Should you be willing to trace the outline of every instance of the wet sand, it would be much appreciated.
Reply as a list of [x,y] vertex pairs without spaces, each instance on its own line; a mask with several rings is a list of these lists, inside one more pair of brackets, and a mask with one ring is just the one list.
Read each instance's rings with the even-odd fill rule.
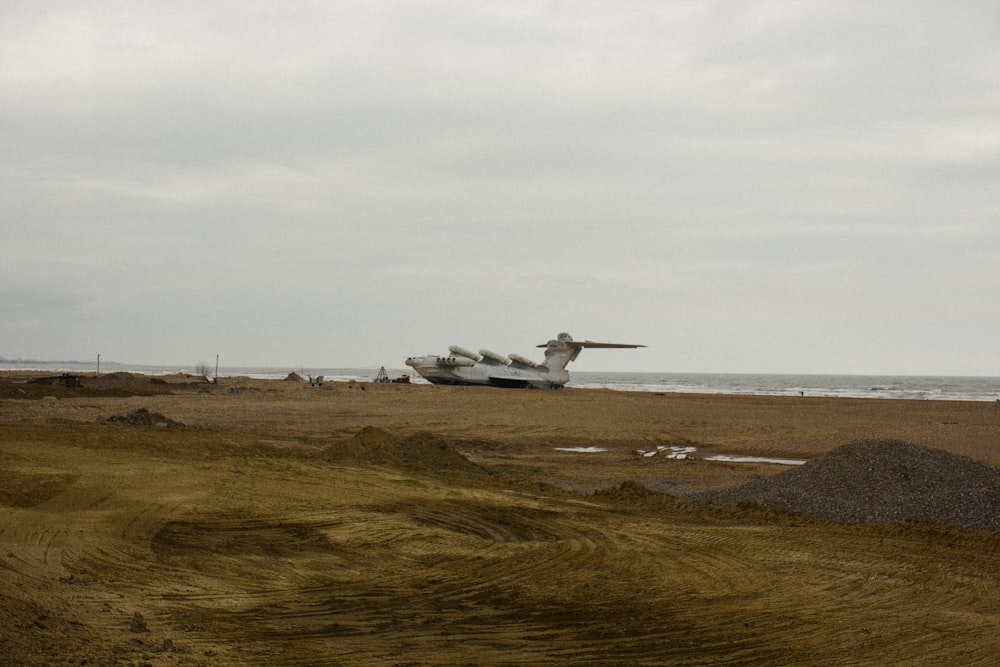
[[[990,664],[1000,650],[1000,536],[927,524],[895,526],[826,523],[766,508],[700,505],[666,494],[731,487],[782,472],[787,466],[639,456],[658,447],[694,447],[698,455],[735,455],[809,460],[860,438],[898,438],[1000,466],[1000,408],[990,403],[646,394],[594,390],[534,391],[337,383],[318,388],[294,382],[230,379],[218,387],[178,377],[164,385],[126,378],[117,389],[41,389],[47,397],[4,391],[0,410],[0,663],[17,665],[576,664]],[[141,407],[185,426],[108,423]],[[369,440],[351,442],[365,427]]]

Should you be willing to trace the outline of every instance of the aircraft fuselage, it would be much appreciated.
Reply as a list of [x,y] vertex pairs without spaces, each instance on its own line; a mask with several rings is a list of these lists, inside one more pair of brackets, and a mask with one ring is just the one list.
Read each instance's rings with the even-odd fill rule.
[[632,344],[598,343],[590,341],[576,342],[569,334],[561,333],[557,338],[538,346],[545,348],[545,361],[539,364],[517,354],[505,356],[488,350],[481,350],[478,354],[457,346],[450,346],[450,356],[428,355],[408,358],[405,363],[430,382],[434,384],[453,385],[477,385],[516,388],[562,388],[569,380],[569,374],[565,369],[567,364],[576,359],[582,349],[586,347],[611,348],[633,348],[645,346]]
[[477,385],[522,388],[559,388],[569,380],[569,373],[563,369],[555,373],[546,369],[520,368],[510,364],[475,362],[465,365],[462,357],[442,357],[429,355],[409,358],[404,362],[432,384],[451,385]]

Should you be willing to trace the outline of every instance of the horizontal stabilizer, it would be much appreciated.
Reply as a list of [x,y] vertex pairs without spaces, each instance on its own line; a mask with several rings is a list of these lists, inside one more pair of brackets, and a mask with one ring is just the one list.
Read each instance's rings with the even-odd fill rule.
[[[566,346],[579,349],[586,348],[635,348],[646,347],[645,345],[636,344],[607,343],[588,341],[562,341]],[[536,345],[540,348],[546,348],[549,343]]]

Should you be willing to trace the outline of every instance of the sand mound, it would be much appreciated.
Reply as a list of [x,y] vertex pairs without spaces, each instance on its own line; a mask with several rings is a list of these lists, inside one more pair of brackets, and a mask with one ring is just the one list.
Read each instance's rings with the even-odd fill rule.
[[300,382],[304,383],[306,381],[302,376],[295,372],[290,372],[285,379],[287,381]]
[[119,423],[131,426],[149,426],[172,427],[184,426],[182,423],[172,420],[159,413],[150,411],[145,408],[139,408],[126,415],[122,415],[109,417],[107,421],[115,423]]
[[153,385],[165,385],[166,381],[162,379],[140,375],[136,375],[128,372],[114,372],[91,378],[85,378],[83,381],[84,386],[97,389],[128,389]]
[[479,467],[469,461],[449,443],[438,436],[427,433],[418,433],[404,439],[400,439],[384,430],[369,426],[363,429],[348,441],[328,447],[322,454],[322,458],[330,462],[354,465],[384,465],[414,469],[442,471],[478,471]]
[[826,520],[847,522],[898,523],[910,520],[925,520],[970,529],[1000,530],[1000,469],[962,456],[897,440],[858,440],[792,470],[733,489],[694,494],[692,500],[728,503],[750,502],[789,510]]

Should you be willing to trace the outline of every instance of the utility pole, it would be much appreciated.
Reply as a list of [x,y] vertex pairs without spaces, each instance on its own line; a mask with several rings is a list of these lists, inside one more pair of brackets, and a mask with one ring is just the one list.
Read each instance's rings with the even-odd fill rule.
[[217,353],[216,357],[215,372],[214,384],[218,384],[218,372],[219,360],[219,356]]
[[100,353],[98,353],[97,356],[97,376],[101,375],[100,374]]

